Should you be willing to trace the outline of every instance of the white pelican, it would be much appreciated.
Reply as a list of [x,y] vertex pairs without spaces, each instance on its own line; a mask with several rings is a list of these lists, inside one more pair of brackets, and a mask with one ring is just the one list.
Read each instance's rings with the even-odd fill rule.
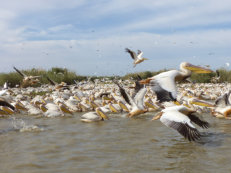
[[99,108],[96,108],[95,112],[90,112],[86,113],[81,116],[81,121],[86,122],[91,122],[102,121],[109,118],[107,116],[101,109],[102,108],[97,107]]
[[144,113],[148,111],[144,106],[144,97],[147,91],[147,88],[143,87],[142,90],[140,87],[139,92],[138,90],[136,94],[133,99],[119,83],[115,82],[119,88],[119,90],[121,94],[124,99],[131,107],[131,108],[127,116],[132,117],[136,115],[138,115]]
[[149,59],[145,58],[142,57],[143,53],[142,51],[138,50],[138,53],[137,54],[133,51],[127,48],[124,50],[129,53],[132,58],[133,60],[134,58],[134,63],[133,61],[134,66],[132,67],[134,67],[138,64],[144,61],[144,60],[148,60]]
[[0,96],[4,95],[8,90],[8,84],[9,83],[5,82],[3,88],[0,92]]
[[178,106],[174,106],[163,109],[159,114],[152,119],[152,120],[156,120],[160,118],[160,121],[165,125],[168,127],[172,128],[177,131],[183,136],[190,141],[194,141],[200,138],[201,136],[200,132],[198,131],[192,123],[192,122],[203,128],[207,128],[209,127],[209,123],[205,121],[200,120],[197,116],[192,114],[193,113],[196,111],[189,109],[186,107],[182,105]]
[[228,92],[227,92],[221,96],[216,99],[215,103],[215,107],[212,111],[211,113],[216,117],[220,118],[231,119],[231,117],[227,117],[231,114],[231,90]]
[[55,90],[59,90],[64,89],[62,90],[68,89],[69,90],[70,89],[68,85],[64,82],[62,82],[59,84],[56,82],[52,80],[47,76],[46,77],[48,81],[49,81],[51,85],[55,86]]
[[[0,106],[7,107],[13,110],[14,112],[15,108],[15,107],[4,99],[5,98],[0,98]],[[4,111],[5,111],[5,110],[4,109]]]
[[177,90],[175,82],[184,80],[189,77],[191,76],[192,72],[199,73],[210,73],[213,71],[212,70],[197,66],[191,64],[186,62],[184,62],[180,64],[180,69],[181,71],[176,70],[172,70],[165,72],[163,72],[150,78],[143,80],[140,81],[141,84],[148,84],[150,85],[152,90],[156,93],[157,97],[157,101],[158,99],[160,103],[166,101],[176,101],[177,95]]
[[27,76],[27,75],[23,73],[15,67],[13,67],[23,78],[22,87],[25,87],[33,85],[39,83],[38,77],[39,78],[42,76]]

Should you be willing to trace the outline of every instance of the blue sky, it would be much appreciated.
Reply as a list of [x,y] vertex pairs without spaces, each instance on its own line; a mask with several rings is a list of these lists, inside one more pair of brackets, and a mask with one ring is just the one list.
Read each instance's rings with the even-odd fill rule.
[[[210,65],[213,70],[222,67],[229,69],[231,67],[225,66],[227,62],[231,63],[231,1],[227,0],[209,0],[205,1],[199,0],[142,0],[109,0],[27,0],[9,0],[1,2],[0,11],[0,49],[1,67],[0,72],[6,72],[13,71],[13,66],[23,69],[37,68],[48,69],[52,67],[64,67],[72,70],[81,75],[124,75],[128,73],[144,71],[156,71],[162,69],[168,69],[179,68],[179,64],[183,61],[189,62],[196,65]],[[132,60],[128,54],[123,50],[127,47],[134,50],[140,49],[144,52],[143,56],[149,59],[133,68]]]

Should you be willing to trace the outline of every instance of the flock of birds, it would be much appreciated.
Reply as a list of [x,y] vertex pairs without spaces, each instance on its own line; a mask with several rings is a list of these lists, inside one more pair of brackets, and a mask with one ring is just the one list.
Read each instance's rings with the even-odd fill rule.
[[[192,72],[199,73],[211,73],[212,70],[185,62],[180,64],[180,70],[173,70],[167,71],[143,80],[138,75],[138,79],[120,80],[109,80],[107,77],[101,80],[97,79],[94,81],[85,81],[77,82],[73,85],[68,85],[63,82],[59,84],[47,78],[51,84],[40,85],[42,87],[31,87],[9,88],[6,82],[0,92],[0,115],[3,117],[18,113],[50,117],[63,116],[77,112],[85,112],[81,117],[81,121],[86,122],[95,122],[105,120],[110,120],[110,113],[117,113],[122,116],[126,116],[130,118],[138,116],[147,112],[153,112],[155,115],[152,120],[160,119],[163,124],[177,131],[183,136],[190,141],[200,140],[201,134],[195,125],[204,128],[208,128],[210,124],[201,118],[202,113],[209,113],[214,117],[230,119],[229,114],[231,114],[231,92],[229,89],[231,84],[217,83],[218,84],[206,83],[176,83],[186,80],[191,76]],[[40,76],[27,76],[15,67],[14,68],[23,78],[21,86],[25,86],[32,85],[39,82]],[[134,60],[134,67],[146,59],[142,57],[142,52],[138,50],[138,54],[127,48],[126,50]],[[31,93],[45,93],[42,95],[36,94],[35,96]]]

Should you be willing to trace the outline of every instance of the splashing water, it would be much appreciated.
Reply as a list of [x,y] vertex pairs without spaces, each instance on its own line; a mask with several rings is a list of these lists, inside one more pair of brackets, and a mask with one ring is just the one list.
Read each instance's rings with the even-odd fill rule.
[[40,127],[36,126],[38,125],[33,125],[27,124],[24,120],[20,119],[16,119],[15,117],[11,118],[13,119],[12,124],[14,129],[19,131],[20,132],[36,132],[43,131],[44,129]]

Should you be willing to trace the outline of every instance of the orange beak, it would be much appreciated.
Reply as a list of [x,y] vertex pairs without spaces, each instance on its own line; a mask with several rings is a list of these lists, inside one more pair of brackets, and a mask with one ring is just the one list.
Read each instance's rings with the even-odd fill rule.
[[147,79],[139,81],[140,84],[149,84],[152,79],[153,78],[147,78]]

